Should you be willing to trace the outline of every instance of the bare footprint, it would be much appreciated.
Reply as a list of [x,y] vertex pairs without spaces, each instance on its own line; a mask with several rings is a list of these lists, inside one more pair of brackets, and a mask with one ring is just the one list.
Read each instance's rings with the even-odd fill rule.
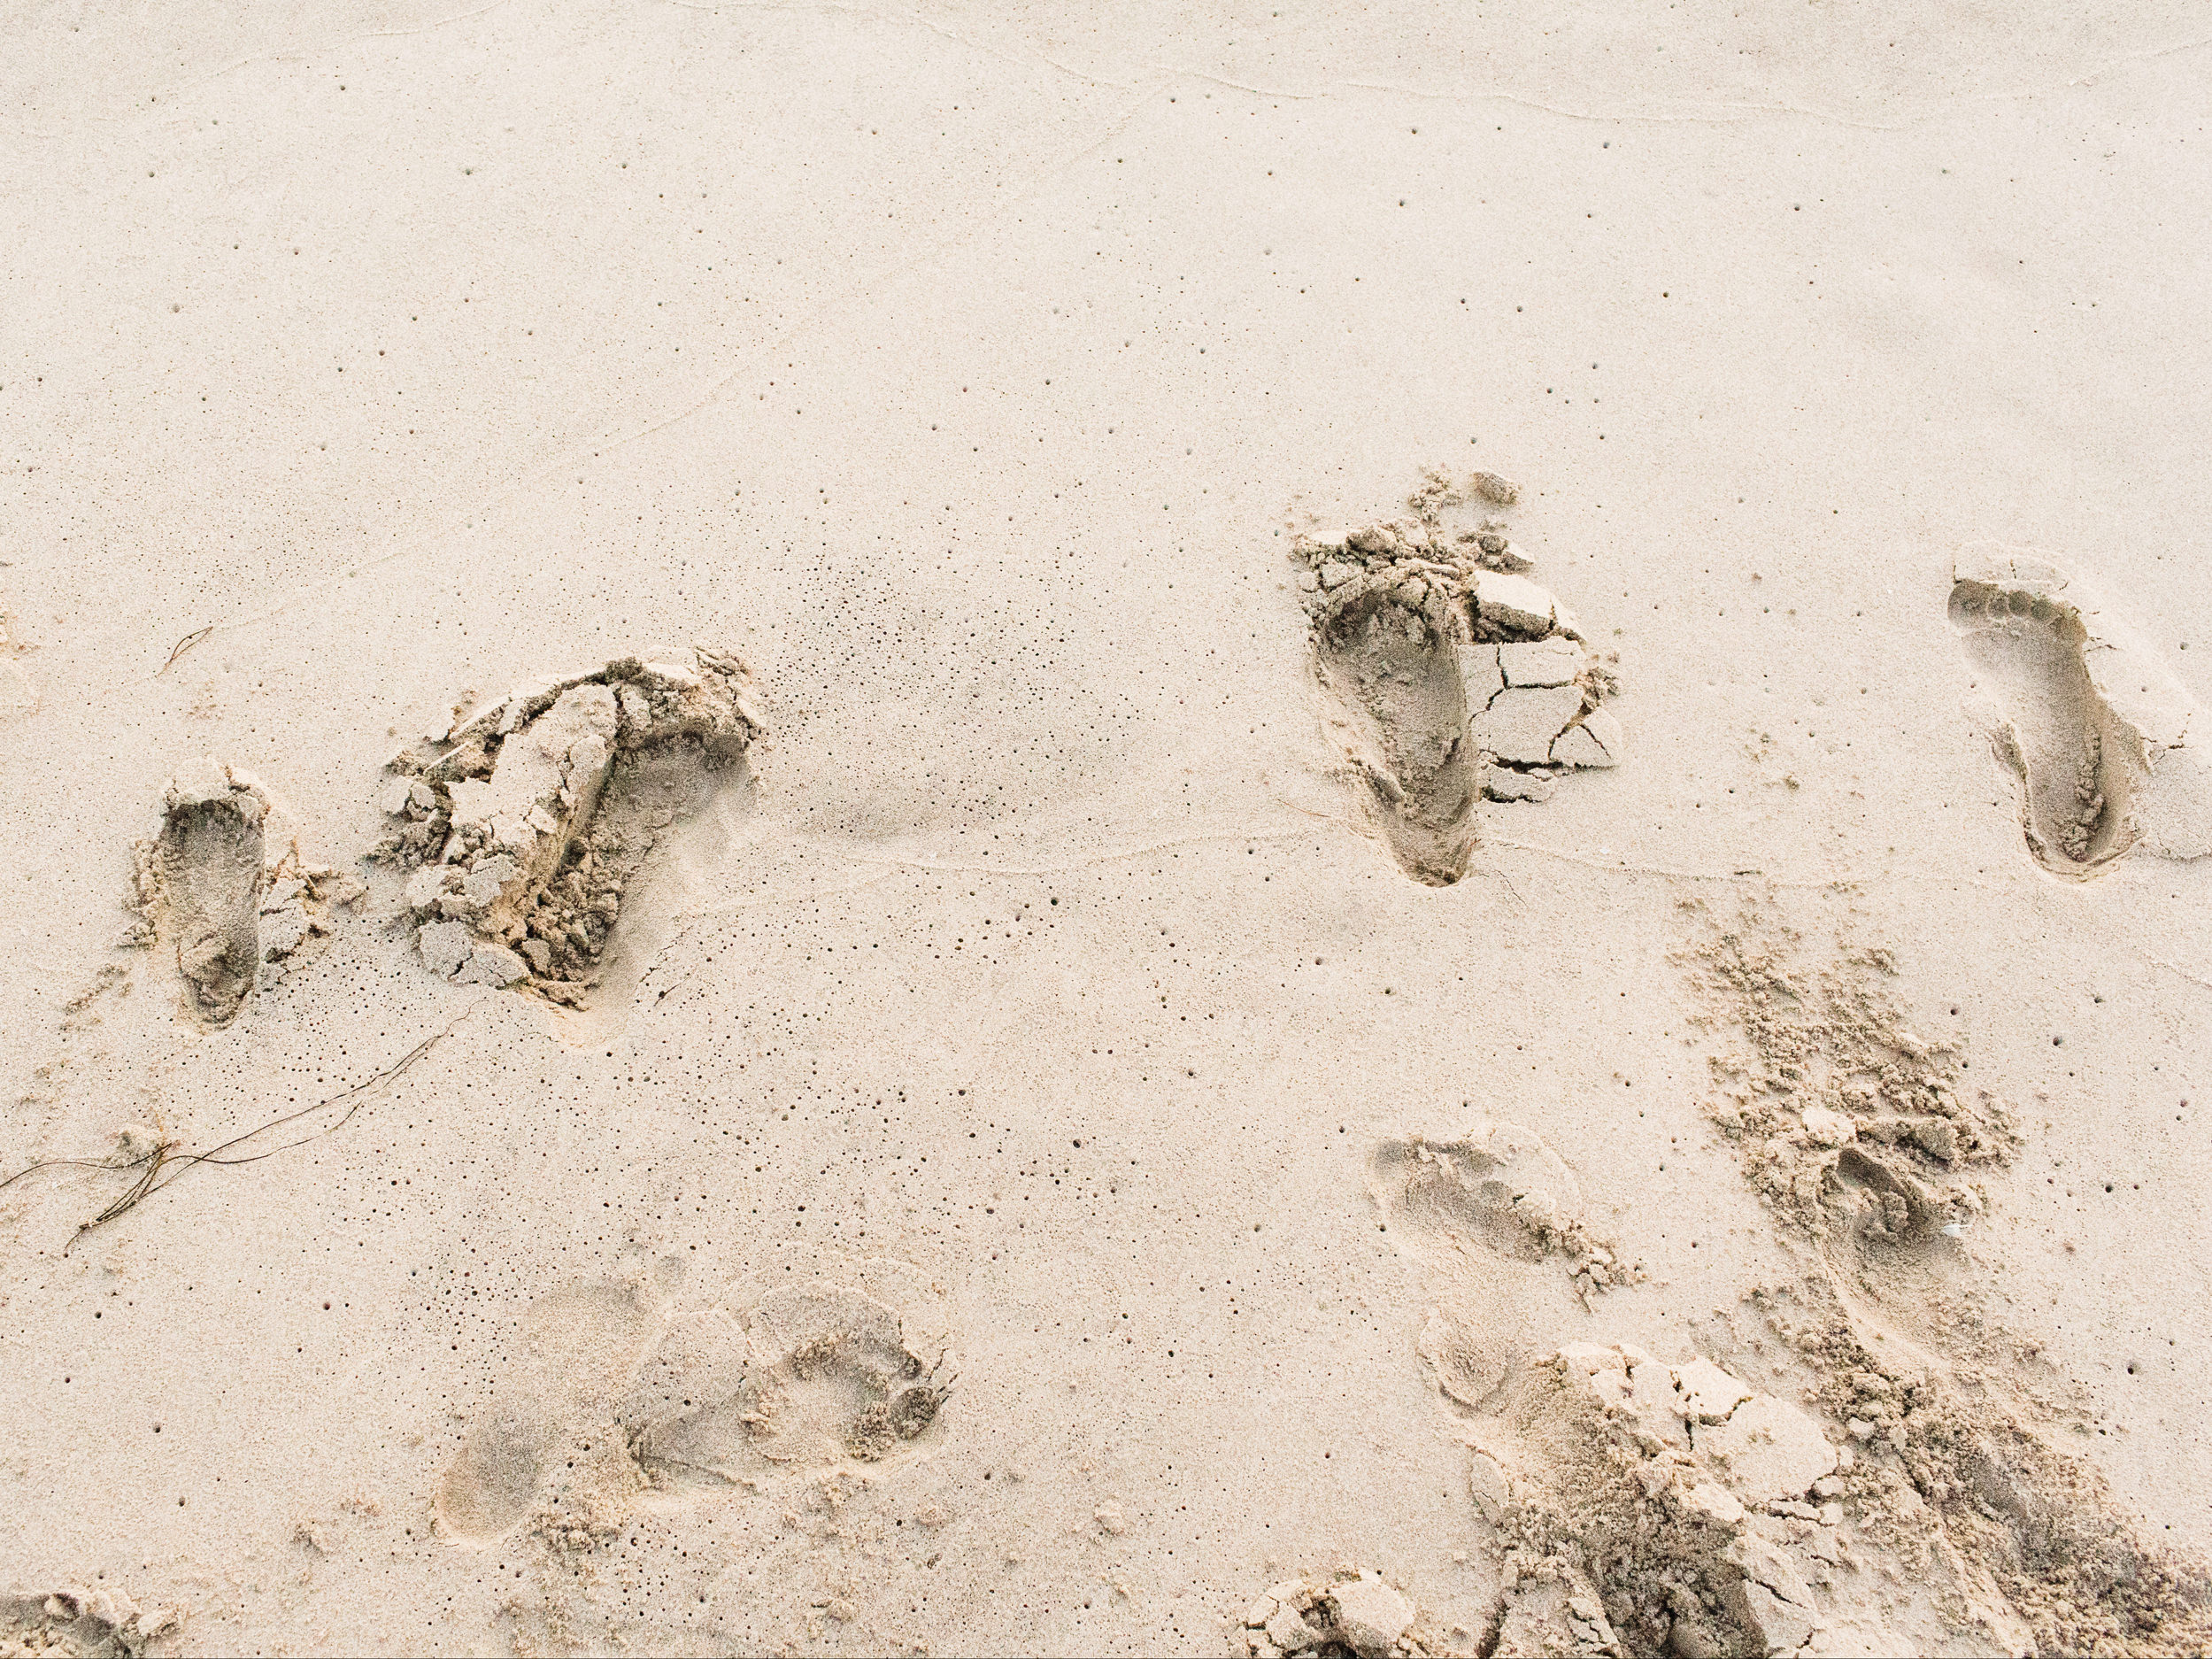
[[1350,560],[1329,559],[1321,566],[1322,583],[1312,609],[1317,673],[1333,695],[1352,739],[1347,751],[1364,772],[1377,801],[1380,827],[1401,869],[1430,885],[1449,885],[1465,875],[1475,846],[1479,769],[1457,657],[1464,615],[1455,615],[1450,590],[1422,571],[1397,572],[1387,559],[1380,568],[1355,570]]
[[1330,698],[1331,729],[1371,793],[1378,827],[1402,870],[1429,885],[1450,885],[1466,874],[1476,843],[1476,801],[1543,800],[1561,771],[1616,764],[1622,746],[1619,723],[1601,705],[1614,681],[1584,644],[1574,620],[1548,591],[1521,573],[1529,567],[1494,519],[1451,537],[1445,517],[1470,497],[1508,505],[1517,492],[1489,474],[1461,490],[1436,477],[1408,502],[1414,516],[1356,530],[1337,544],[1301,538],[1297,550],[1317,678]]
[[[1415,1346],[1430,1380],[1449,1404],[1461,1411],[1481,1409],[1492,1400],[1541,1331],[1556,1342],[1556,1318],[1568,1316],[1568,1292],[1587,1309],[1592,1295],[1644,1277],[1586,1229],[1578,1184],[1571,1169],[1538,1136],[1522,1127],[1480,1117],[1466,1129],[1442,1138],[1410,1136],[1383,1139],[1369,1151],[1366,1184],[1391,1241],[1430,1269],[1429,1290],[1434,1300]],[[1545,1274],[1543,1263],[1561,1262],[1564,1274]]]
[[2046,869],[2071,879],[2090,876],[2139,844],[2170,856],[2197,857],[2212,851],[2212,775],[2189,741],[2193,726],[2199,746],[2212,737],[2195,701],[2084,582],[2040,559],[1990,544],[1965,551],[1955,562],[1948,613],[1990,707],[1985,715],[1993,747],[2015,780],[2023,831],[2029,851]]
[[642,1490],[682,1490],[760,1478],[784,1468],[808,1471],[851,1462],[884,1463],[927,1441],[950,1391],[949,1379],[909,1348],[897,1312],[859,1291],[833,1285],[776,1289],[741,1318],[719,1305],[672,1316],[630,1288],[595,1283],[553,1292],[534,1303],[523,1318],[520,1351],[440,1478],[435,1503],[441,1531],[464,1542],[487,1542],[527,1523],[564,1546],[588,1545],[616,1525]]
[[641,1467],[658,1481],[698,1473],[730,1481],[761,1472],[765,1464],[820,1469],[846,1462],[881,1462],[925,1437],[951,1391],[941,1363],[929,1364],[908,1347],[902,1323],[895,1310],[849,1286],[819,1285],[772,1291],[741,1321],[722,1308],[711,1308],[673,1321],[645,1362],[615,1416]]
[[1400,1247],[1436,1265],[1453,1266],[1477,1247],[1491,1255],[1532,1262],[1556,1255],[1568,1259],[1582,1289],[1601,1288],[1630,1276],[1582,1223],[1579,1187],[1570,1169],[1537,1134],[1517,1125],[1479,1117],[1465,1130],[1437,1140],[1416,1135],[1382,1140],[1369,1153],[1368,1192]]
[[264,823],[269,802],[261,790],[211,767],[201,775],[169,785],[159,836],[138,848],[137,897],[152,942],[173,955],[185,987],[185,1007],[197,1022],[209,1026],[224,1026],[235,1019],[257,982],[260,963],[259,914],[264,877]]
[[281,979],[310,939],[332,930],[339,907],[352,904],[366,892],[358,879],[304,860],[295,840],[267,863],[274,806],[268,791],[244,771],[208,763],[191,779],[169,784],[158,835],[135,846],[134,891],[127,907],[137,917],[124,943],[159,946],[173,957],[183,982],[185,1012],[200,1024],[220,1028],[234,1020],[254,989]]
[[642,868],[674,827],[700,811],[723,785],[743,782],[744,750],[761,728],[745,699],[749,680],[742,663],[701,650],[694,667],[620,660],[595,673],[520,691],[461,722],[442,740],[397,756],[381,805],[399,823],[374,851],[377,858],[412,869],[405,894],[423,960],[437,972],[463,983],[527,984],[548,998],[576,1007],[600,977],[619,918]]
[[657,1323],[657,1314],[633,1288],[597,1283],[561,1289],[537,1299],[522,1317],[518,1347],[490,1404],[472,1425],[438,1483],[435,1507],[442,1531],[464,1541],[481,1542],[503,1534],[532,1515],[547,1495],[557,1470],[574,1487],[603,1470],[611,1437],[600,1431],[632,1377]]
[[755,1313],[753,1339],[759,1360],[748,1377],[744,1396],[746,1426],[755,1449],[773,1462],[824,1465],[847,1460],[879,1462],[921,1437],[933,1425],[950,1385],[905,1345],[900,1320],[891,1309],[855,1290],[829,1288],[777,1291],[764,1298]]

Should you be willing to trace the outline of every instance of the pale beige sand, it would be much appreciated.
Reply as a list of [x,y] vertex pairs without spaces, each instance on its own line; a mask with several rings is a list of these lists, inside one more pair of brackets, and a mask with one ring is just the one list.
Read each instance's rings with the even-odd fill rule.
[[[304,4],[280,9],[19,7],[0,27],[7,156],[0,342],[0,1010],[6,1168],[88,1157],[0,1193],[0,1650],[1247,1653],[1331,1640],[1373,1651],[2200,1651],[2207,1511],[2212,889],[2193,713],[2212,697],[2202,225],[2212,212],[2206,31],[2199,8],[1293,7]],[[1510,536],[1607,677],[1621,760],[1488,800],[1461,663],[1471,565],[1437,575],[1430,631],[1374,658],[1308,645],[1317,549],[1396,518],[1428,467],[1511,476]],[[415,821],[390,758],[532,682],[600,675],[503,783],[450,886],[363,855]],[[620,774],[629,658],[704,674],[695,645],[751,673],[713,765]],[[608,768],[621,902],[529,883]],[[573,1007],[501,985],[541,914],[593,988]],[[1399,766],[1447,818],[1442,837],[1391,815]],[[249,911],[269,962],[236,982]]]

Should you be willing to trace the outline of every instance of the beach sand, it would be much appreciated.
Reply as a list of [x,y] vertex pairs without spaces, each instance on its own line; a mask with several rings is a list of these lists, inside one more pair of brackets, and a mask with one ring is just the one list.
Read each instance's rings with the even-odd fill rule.
[[2212,580],[2206,577],[2208,52],[2193,9],[1366,7],[297,4],[253,15],[155,3],[126,12],[56,4],[0,23],[9,167],[0,358],[0,1653],[2200,1653],[2208,1611],[2212,953]]

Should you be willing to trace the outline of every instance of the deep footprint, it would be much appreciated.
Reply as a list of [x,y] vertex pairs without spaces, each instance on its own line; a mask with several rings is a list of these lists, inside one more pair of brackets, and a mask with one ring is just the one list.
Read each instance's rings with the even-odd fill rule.
[[742,776],[745,750],[762,728],[745,700],[749,680],[742,663],[700,651],[696,668],[621,660],[594,674],[520,691],[459,725],[444,740],[397,756],[382,806],[399,823],[376,848],[375,857],[412,870],[405,894],[425,963],[462,983],[527,984],[552,999],[577,1006],[598,976],[628,889],[670,828],[699,809],[721,785]]
[[1405,873],[1431,885],[1450,885],[1466,874],[1476,843],[1476,800],[1539,801],[1549,797],[1555,775],[1570,769],[1615,765],[1622,750],[1620,725],[1602,705],[1614,679],[1584,644],[1576,622],[1552,594],[1521,573],[1528,568],[1496,518],[1453,536],[1445,529],[1445,511],[1472,498],[1508,505],[1516,493],[1506,481],[1479,474],[1465,490],[1436,480],[1409,500],[1413,518],[1366,527],[1334,544],[1299,541],[1300,589],[1310,620],[1316,675],[1333,706],[1332,726],[1352,763],[1368,786],[1381,834]]
[[264,876],[264,826],[268,803],[259,790],[234,782],[227,774],[212,773],[204,779],[169,786],[159,837],[139,848],[139,903],[156,942],[173,953],[185,987],[186,1009],[201,1023],[222,1027],[235,1018],[256,984],[260,962],[260,905]]
[[1335,695],[1357,737],[1352,752],[1376,794],[1384,837],[1405,873],[1431,885],[1449,885],[1465,875],[1476,841],[1473,816],[1479,775],[1459,668],[1447,590],[1422,575],[1381,571],[1352,576],[1324,594],[1314,610],[1314,644],[1320,676]]
[[1989,723],[1992,746],[2016,782],[2022,831],[2031,854],[2048,871],[2077,880],[2094,875],[2140,843],[2170,856],[2196,857],[2212,849],[2212,790],[2203,761],[2188,747],[2193,725],[2200,745],[2206,737],[2194,700],[2083,583],[2048,565],[2002,549],[1963,553],[1955,565],[1947,610],[1983,692],[1997,706]]

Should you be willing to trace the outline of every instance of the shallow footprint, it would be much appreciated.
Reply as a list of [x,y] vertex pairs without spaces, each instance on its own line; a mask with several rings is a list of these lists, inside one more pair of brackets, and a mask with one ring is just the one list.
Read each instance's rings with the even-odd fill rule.
[[[597,1433],[633,1377],[656,1316],[631,1288],[596,1282],[557,1290],[536,1300],[521,1319],[518,1346],[491,1402],[471,1426],[436,1487],[435,1511],[442,1531],[466,1542],[482,1542],[503,1534],[535,1512],[556,1468],[584,1467],[586,1479],[602,1469],[606,1436]],[[597,1460],[556,1455],[596,1447],[604,1454]]]
[[901,1323],[892,1309],[856,1291],[833,1288],[778,1291],[763,1299],[755,1314],[755,1350],[765,1357],[747,1378],[744,1417],[755,1449],[774,1462],[825,1464],[844,1460],[881,1461],[930,1429],[949,1392],[949,1384],[905,1345]]
[[844,1461],[881,1462],[926,1435],[949,1393],[949,1383],[907,1346],[899,1315],[863,1292],[837,1285],[776,1290],[761,1300],[744,1324],[718,1307],[674,1320],[643,1365],[615,1416],[641,1468],[659,1480],[695,1473],[736,1480],[773,1464],[827,1467]]
[[1997,547],[1963,552],[1955,563],[1947,611],[1970,663],[1997,707],[1989,722],[1993,748],[2016,780],[2022,830],[2030,852],[2045,868],[2066,877],[2086,878],[2141,843],[2170,856],[2199,857],[2212,850],[2212,776],[2188,743],[2193,725],[2200,745],[2208,736],[2194,700],[2085,583],[2046,562]]
[[1519,1126],[1484,1119],[1447,1141],[1415,1136],[1382,1140],[1369,1153],[1368,1192],[1402,1246],[1431,1261],[1448,1258],[1475,1244],[1503,1255],[1532,1261],[1555,1253],[1583,1254],[1589,1248],[1581,1226],[1579,1189],[1572,1172],[1538,1136]]

